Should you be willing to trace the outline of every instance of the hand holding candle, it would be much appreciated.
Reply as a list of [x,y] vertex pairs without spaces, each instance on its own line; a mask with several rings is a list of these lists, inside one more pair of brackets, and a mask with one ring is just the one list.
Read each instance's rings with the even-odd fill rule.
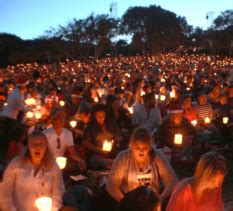
[[41,198],[37,198],[35,202],[35,207],[40,211],[51,211],[52,209],[52,199],[49,197],[39,197]]
[[175,134],[174,141],[175,144],[180,145],[182,144],[183,140],[183,138],[182,134]]
[[204,120],[205,123],[208,124],[212,121],[211,120],[209,117],[206,117]]
[[109,152],[112,150],[113,142],[113,140],[110,141],[106,140],[103,142],[103,150]]
[[227,124],[229,119],[228,117],[223,117],[223,124]]
[[67,159],[66,157],[58,157],[57,156],[56,161],[60,169],[64,169],[66,165]]

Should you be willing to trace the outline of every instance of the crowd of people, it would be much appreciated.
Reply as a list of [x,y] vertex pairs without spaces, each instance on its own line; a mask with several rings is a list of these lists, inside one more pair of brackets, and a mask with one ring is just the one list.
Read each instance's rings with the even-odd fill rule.
[[[4,169],[3,177],[0,186],[0,210],[41,210],[38,200],[46,196],[53,202],[46,205],[48,210],[134,210],[165,210],[169,211],[176,210],[214,210],[219,211],[224,209],[221,193],[224,179],[227,173],[226,160],[221,153],[227,146],[226,140],[232,137],[233,119],[233,58],[204,55],[180,55],[173,53],[148,56],[121,57],[81,60],[67,60],[61,63],[41,65],[35,64],[20,64],[0,69],[0,125],[1,149],[6,152],[2,162]],[[102,195],[94,197],[89,194],[90,201],[78,196],[75,205],[67,201],[67,194],[71,187],[88,194],[86,186],[67,186],[65,174],[73,171],[85,175],[90,171],[106,171],[107,175]],[[174,162],[182,166],[182,161],[196,164],[194,176],[179,181],[176,173],[172,166]],[[58,161],[61,157],[67,160],[66,166],[61,167]],[[87,203],[84,207],[85,199]]]

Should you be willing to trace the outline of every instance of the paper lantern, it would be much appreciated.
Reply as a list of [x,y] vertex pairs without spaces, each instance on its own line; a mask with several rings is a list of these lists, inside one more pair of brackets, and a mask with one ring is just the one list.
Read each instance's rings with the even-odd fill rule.
[[37,198],[35,202],[35,207],[40,211],[51,211],[52,209],[52,199],[49,197],[39,197],[41,198]]
[[69,122],[70,126],[73,128],[75,128],[77,125],[77,121],[73,120]]
[[110,152],[112,149],[113,141],[111,141],[105,140],[103,144],[103,150],[106,151]]
[[178,145],[182,144],[183,140],[183,138],[182,134],[175,134],[174,141],[174,143]]
[[229,119],[228,117],[223,117],[223,124],[227,124]]

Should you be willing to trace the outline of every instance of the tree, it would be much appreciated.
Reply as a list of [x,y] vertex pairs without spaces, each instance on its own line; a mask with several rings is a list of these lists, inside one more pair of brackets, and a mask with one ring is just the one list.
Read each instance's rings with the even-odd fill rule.
[[214,28],[218,30],[223,30],[231,26],[233,26],[233,10],[227,10],[223,12],[220,13],[222,14],[218,16],[214,21]]

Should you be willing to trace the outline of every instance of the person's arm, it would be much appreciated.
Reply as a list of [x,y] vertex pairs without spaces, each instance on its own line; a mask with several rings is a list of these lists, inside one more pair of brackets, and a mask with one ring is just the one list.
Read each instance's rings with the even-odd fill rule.
[[56,163],[54,163],[54,165],[52,169],[53,173],[54,181],[53,179],[52,192],[52,196],[53,206],[52,211],[59,210],[62,206],[62,197],[65,190],[63,179],[61,171],[58,167]]
[[5,210],[16,211],[17,209],[15,206],[12,196],[13,196],[14,188],[14,184],[16,177],[16,172],[17,166],[16,162],[17,162],[14,158],[14,160],[10,162],[5,171],[3,177],[1,190],[2,209]]
[[164,155],[160,151],[156,151],[156,154],[155,161],[157,165],[159,172],[161,178],[165,186],[165,187],[161,195],[162,199],[165,199],[169,197],[175,184],[178,182],[177,177],[169,162]]
[[123,181],[124,176],[126,167],[126,164],[125,159],[122,153],[120,153],[115,159],[112,166],[110,171],[108,175],[107,184],[106,188],[107,188],[108,193],[118,202],[124,197],[123,193],[121,192],[120,187]]

